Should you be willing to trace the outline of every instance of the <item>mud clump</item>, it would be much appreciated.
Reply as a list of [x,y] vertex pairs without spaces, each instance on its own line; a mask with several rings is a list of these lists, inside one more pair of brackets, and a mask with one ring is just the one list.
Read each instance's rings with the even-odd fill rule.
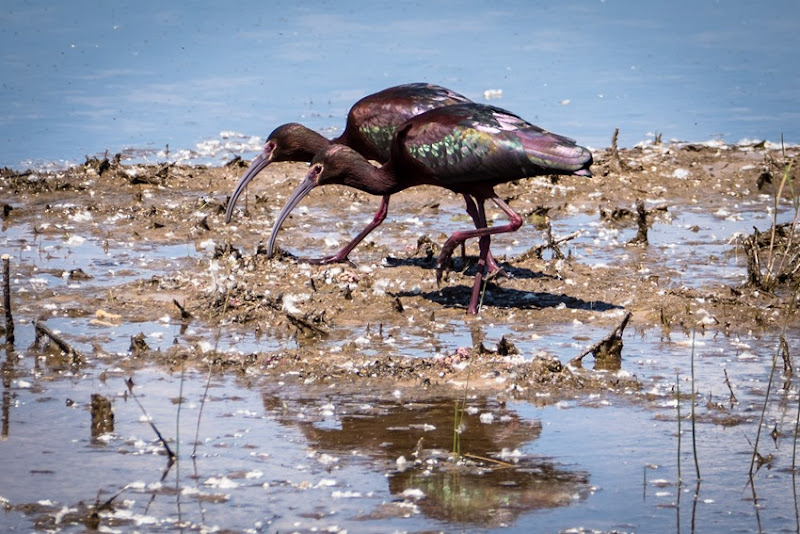
[[94,439],[104,434],[110,433],[114,431],[114,415],[111,402],[109,399],[99,394],[92,394],[91,399],[91,434]]

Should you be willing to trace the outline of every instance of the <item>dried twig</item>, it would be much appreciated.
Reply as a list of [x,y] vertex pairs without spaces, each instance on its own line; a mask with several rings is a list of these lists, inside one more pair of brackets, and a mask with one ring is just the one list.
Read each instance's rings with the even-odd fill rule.
[[532,247],[513,260],[515,263],[522,262],[534,257],[540,260],[544,251],[549,248],[552,248],[556,257],[563,258],[564,256],[558,247],[558,245],[576,238],[581,234],[580,229],[570,234],[554,239],[550,230],[550,226],[548,225],[545,238],[546,238],[546,242],[542,244]]
[[285,315],[290,322],[300,330],[308,334],[324,337],[328,336],[328,331],[314,324],[305,317],[299,317],[287,311],[286,310]]

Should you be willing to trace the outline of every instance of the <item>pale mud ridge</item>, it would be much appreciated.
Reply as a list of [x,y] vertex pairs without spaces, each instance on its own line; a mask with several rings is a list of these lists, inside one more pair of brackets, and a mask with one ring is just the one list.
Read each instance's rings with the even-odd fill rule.
[[[787,252],[786,271],[774,285],[742,276],[733,283],[695,287],[651,245],[628,243],[637,233],[637,200],[647,209],[647,224],[669,226],[674,216],[689,207],[722,217],[741,208],[768,215],[784,174],[784,153],[767,146],[724,146],[711,143],[660,145],[595,152],[594,178],[543,177],[501,185],[496,191],[527,220],[520,233],[493,238],[493,251],[509,276],[494,278],[488,286],[479,317],[465,316],[478,244],[470,242],[464,262],[458,253],[440,288],[436,286],[434,260],[439,245],[453,229],[470,225],[459,197],[440,188],[420,187],[393,196],[387,221],[350,255],[355,265],[318,266],[295,262],[292,256],[319,256],[333,253],[362,227],[377,207],[378,199],[341,186],[315,190],[285,224],[277,240],[282,254],[269,260],[263,250],[275,216],[305,172],[305,164],[273,164],[251,183],[230,225],[223,224],[226,201],[246,165],[237,159],[221,169],[175,165],[130,166],[115,160],[93,160],[60,173],[20,173],[5,169],[2,174],[4,230],[28,223],[38,235],[80,236],[113,246],[122,242],[136,251],[188,243],[196,252],[154,274],[127,269],[120,285],[94,285],[92,267],[45,274],[28,264],[13,264],[16,280],[47,274],[78,280],[78,284],[13,294],[16,317],[45,320],[55,316],[94,317],[100,309],[116,322],[133,323],[167,315],[199,332],[163,352],[132,344],[132,355],[119,364],[134,367],[155,361],[170,365],[183,360],[278,378],[282,386],[326,387],[334,382],[340,393],[370,391],[389,396],[398,386],[413,387],[420,397],[460,392],[466,383],[476,391],[503,392],[524,398],[550,390],[554,399],[580,391],[622,391],[638,389],[636,377],[629,373],[601,373],[575,367],[549,354],[519,354],[513,342],[484,345],[479,325],[493,325],[533,334],[540,328],[581,322],[588,332],[579,342],[588,347],[616,327],[630,311],[629,330],[689,333],[693,329],[713,330],[725,335],[797,326],[797,317],[790,312],[796,299],[796,240],[788,227],[773,240],[773,249]],[[579,214],[592,224],[614,233],[618,250],[602,261],[593,261],[593,244],[570,240],[559,243],[560,258],[544,244],[546,224]],[[431,358],[410,358],[397,342],[410,330],[435,348],[451,320],[476,325],[472,345]],[[275,338],[277,349],[255,353],[214,350],[215,336],[221,330]],[[744,236],[730,237],[729,254],[745,257]],[[763,269],[771,242],[763,236],[754,240]],[[790,147],[785,154],[794,180],[798,150]],[[769,216],[752,225],[769,237]],[[783,211],[791,200],[790,187],[782,187]],[[162,259],[155,253],[148,268],[156,270]],[[87,339],[97,353],[104,351],[102,342]],[[715,260],[698,254],[698,264]],[[519,253],[506,253],[511,243]]]

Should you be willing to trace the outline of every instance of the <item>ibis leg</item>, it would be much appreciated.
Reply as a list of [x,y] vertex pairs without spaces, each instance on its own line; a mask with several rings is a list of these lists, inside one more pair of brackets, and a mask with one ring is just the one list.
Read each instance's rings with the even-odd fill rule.
[[385,195],[382,200],[378,210],[373,217],[373,220],[354,238],[344,247],[334,255],[322,258],[300,259],[301,261],[313,264],[323,265],[335,263],[348,263],[353,265],[353,262],[349,260],[348,255],[362,240],[385,220],[388,210],[390,195]]
[[520,228],[522,224],[522,217],[511,209],[505,202],[495,195],[488,197],[506,213],[510,220],[509,224],[500,226],[487,227],[485,224],[485,214],[483,210],[484,198],[476,198],[477,202],[477,210],[478,216],[482,223],[482,227],[471,230],[456,232],[447,239],[443,246],[437,261],[437,284],[441,281],[442,272],[444,267],[455,249],[458,245],[467,239],[474,238],[479,238],[495,234],[513,232]]
[[[483,215],[481,215],[474,199],[469,194],[463,194],[466,205],[466,210],[473,220],[476,228],[483,228],[487,226],[484,210]],[[490,274],[502,270],[495,260],[490,249],[489,251],[486,260],[489,271]],[[462,259],[464,256],[464,242],[462,242]]]

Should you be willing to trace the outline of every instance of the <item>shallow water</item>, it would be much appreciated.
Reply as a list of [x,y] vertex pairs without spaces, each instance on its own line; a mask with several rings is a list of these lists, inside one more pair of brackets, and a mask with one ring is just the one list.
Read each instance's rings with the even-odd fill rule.
[[[452,448],[454,399],[433,400],[422,404],[404,401],[401,390],[394,400],[377,401],[369,394],[341,397],[332,390],[329,395],[287,400],[279,384],[265,383],[257,375],[211,376],[205,401],[207,376],[194,372],[120,368],[114,358],[98,357],[77,372],[53,356],[6,352],[2,418],[3,497],[13,506],[30,503],[24,516],[18,508],[4,514],[5,531],[27,530],[32,526],[81,531],[73,522],[83,505],[105,500],[122,490],[112,511],[101,513],[101,522],[126,531],[137,527],[157,531],[225,529],[259,532],[479,530],[546,531],[580,530],[607,531],[698,530],[755,531],[795,530],[797,524],[791,492],[791,432],[798,400],[796,386],[769,402],[760,451],[776,456],[755,478],[759,506],[754,505],[747,475],[766,379],[765,371],[776,348],[776,339],[699,337],[695,340],[697,389],[717,402],[728,401],[722,370],[727,369],[747,422],[731,427],[704,421],[718,412],[699,403],[696,447],[702,477],[697,504],[692,503],[695,481],[688,402],[682,402],[681,486],[678,482],[678,427],[674,394],[675,372],[681,372],[681,391],[689,391],[688,367],[692,341],[681,334],[668,341],[653,331],[625,337],[625,367],[640,376],[651,399],[643,404],[640,394],[580,396],[551,405],[469,396],[460,446],[463,453],[504,461],[476,470],[454,468],[445,458]],[[115,411],[114,432],[97,437],[91,436],[89,392],[109,396]],[[125,389],[128,376],[134,377],[136,397],[181,459],[165,474],[167,458],[140,409]],[[562,341],[549,337],[548,349],[558,355],[576,352],[567,331]],[[536,342],[517,341],[525,355],[536,349]],[[18,346],[32,342],[22,327]],[[781,434],[774,443],[767,433],[775,426]]]
[[[197,324],[182,325],[165,316],[113,324],[97,324],[94,317],[52,316],[46,322],[86,356],[88,365],[73,368],[67,359],[33,347],[31,320],[48,310],[22,309],[18,315],[16,349],[5,352],[0,451],[5,530],[56,529],[82,532],[89,507],[121,492],[99,522],[116,530],[211,530],[217,527],[249,532],[546,531],[644,531],[667,530],[776,531],[797,529],[796,503],[793,497],[792,436],[798,405],[797,383],[776,373],[758,449],[763,456],[773,455],[755,476],[756,506],[747,475],[773,357],[778,356],[778,333],[758,335],[744,331],[729,336],[656,329],[626,330],[622,376],[637,375],[644,390],[577,396],[556,401],[543,393],[527,403],[499,396],[466,398],[460,452],[486,459],[480,468],[452,464],[455,398],[413,402],[400,387],[392,399],[376,400],[371,394],[303,393],[250,372],[210,377],[197,372],[143,365],[127,356],[132,336],[141,333],[152,350],[166,350],[175,343],[233,353],[275,352],[300,341]],[[163,276],[211,253],[207,247],[104,240],[101,224],[78,220],[73,227],[47,233],[22,224],[5,228],[1,244],[15,259],[14,291],[56,291],[58,295],[101,294],[127,281]],[[737,284],[744,275],[743,261],[728,243],[735,232],[747,232],[753,221],[767,223],[767,211],[760,204],[729,213],[682,209],[654,222],[648,256],[619,258],[619,244],[633,236],[630,226],[619,228],[577,211],[554,219],[554,233],[582,230],[571,250],[598,269],[608,261],[644,262],[643,268],[659,266],[686,284]],[[566,361],[607,332],[593,325],[590,318],[570,323],[502,325],[454,319],[431,328],[338,327],[322,350],[334,351],[353,341],[365,352],[389,351],[409,357],[430,358],[481,342],[492,349],[506,336],[527,360],[542,352]],[[678,426],[675,388],[688,395],[693,351],[697,393],[697,454],[702,478],[697,501],[688,399],[681,400],[681,481],[678,485]],[[113,432],[93,437],[89,407],[91,393],[111,398],[115,415]],[[180,458],[168,471],[164,450],[124,382],[131,376],[136,396]],[[446,230],[464,222],[445,211],[422,221],[403,221],[410,237],[427,224]],[[730,402],[725,372],[739,403],[730,413],[719,408]],[[520,254],[531,245],[518,236],[505,253]],[[95,277],[73,281],[65,274],[79,267]],[[622,307],[598,308],[594,315],[623,316]],[[797,347],[797,333],[787,333],[788,345]],[[528,239],[541,240],[532,224]]]
[[11,0],[0,9],[0,70],[5,74],[0,93],[2,135],[0,166],[23,167],[69,161],[106,151],[146,160],[228,161],[233,153],[252,154],[276,125],[297,120],[330,136],[343,126],[347,110],[358,98],[388,86],[415,81],[429,81],[450,87],[473,99],[498,104],[542,126],[595,147],[609,146],[614,128],[620,127],[620,144],[627,147],[661,133],[664,139],[703,141],[713,138],[735,143],[744,138],[800,143],[796,94],[800,91],[800,74],[791,68],[800,40],[800,22],[793,1],[781,0],[763,6],[749,2],[708,0],[647,3],[589,0],[558,4],[515,0],[499,5],[472,0],[460,3],[374,2],[242,2],[233,10],[215,3],[165,6],[148,0],[134,4],[109,5],[90,0],[61,4],[35,4]]

